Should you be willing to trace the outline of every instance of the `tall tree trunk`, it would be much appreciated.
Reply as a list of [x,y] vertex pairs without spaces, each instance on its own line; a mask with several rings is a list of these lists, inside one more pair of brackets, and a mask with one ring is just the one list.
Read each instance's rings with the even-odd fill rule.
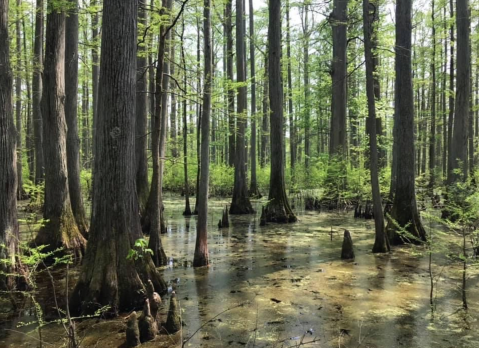
[[[0,264],[0,290],[5,291],[13,289],[15,284],[15,279],[7,274],[15,274],[18,269],[18,253],[19,227],[17,217],[17,187],[16,154],[16,133],[13,116],[12,100],[13,84],[12,73],[10,65],[10,45],[8,20],[9,0],[0,0],[0,166],[3,170],[0,170],[0,246],[0,258],[2,261]],[[3,262],[3,260],[8,260],[8,262]]]
[[[160,40],[158,50],[158,54],[155,85],[156,95],[155,112],[154,116],[153,145],[152,153],[153,159],[153,174],[145,219],[149,223],[145,224],[150,234],[149,247],[153,252],[153,260],[156,266],[165,265],[167,261],[166,255],[161,242],[161,233],[167,229],[164,224],[162,200],[162,176],[164,156],[164,150],[166,134],[166,121],[167,113],[162,111],[166,105],[165,98],[163,98],[165,85],[164,76],[165,63],[164,65],[169,30],[167,30],[168,23],[163,23],[160,28]],[[162,15],[171,15],[172,0],[163,0],[161,12]]]
[[[304,116],[305,146],[304,148],[305,152],[305,167],[309,168],[311,154],[310,147],[310,129],[311,125],[310,120],[311,113],[310,98],[309,73],[309,40],[310,36],[309,27],[309,7],[308,3],[305,3],[303,9],[304,19],[302,19],[303,31],[303,55],[304,73],[303,77],[304,89]],[[346,40],[344,43],[344,57],[346,57]],[[346,67],[346,61],[344,58],[344,67]],[[346,113],[344,113],[344,122],[346,119]],[[345,94],[345,105],[347,104]],[[347,0],[343,2],[347,5]],[[346,107],[344,107],[344,112],[346,112]],[[344,130],[344,134],[346,134],[346,128]],[[347,16],[345,12],[343,16]],[[344,75],[341,79],[345,79]],[[344,92],[346,88],[344,84]],[[309,174],[309,170],[305,171]],[[342,59],[340,56],[338,59]],[[346,127],[345,123],[343,127]]]
[[258,188],[256,170],[257,166],[256,155],[256,138],[257,134],[256,125],[257,114],[256,103],[256,94],[255,51],[255,46],[254,42],[255,38],[254,27],[254,15],[253,0],[249,0],[249,18],[250,40],[250,59],[251,81],[251,119],[252,117],[251,126],[251,149],[250,153],[251,157],[251,174],[250,195],[254,197],[261,197],[261,193],[260,193]]
[[[104,305],[110,305],[109,313],[113,315],[139,307],[144,301],[144,283],[149,279],[153,282],[155,290],[161,293],[165,293],[166,285],[147,254],[135,261],[127,257],[134,246],[136,240],[142,238],[137,198],[135,191],[135,116],[136,82],[137,14],[138,5],[137,1],[104,0],[103,13],[103,38],[101,46],[101,75],[99,83],[97,130],[95,134],[96,155],[94,160],[93,207],[89,244],[80,275],[70,300],[70,309],[73,315],[93,313]],[[143,251],[137,249],[138,254]]]
[[238,130],[236,136],[235,170],[233,194],[232,202],[230,208],[230,214],[249,214],[254,212],[248,196],[247,188],[245,147],[246,127],[247,110],[246,75],[245,35],[244,14],[243,10],[244,6],[244,0],[236,0],[236,54],[237,82],[243,86],[238,87],[237,108],[237,126]]
[[284,120],[283,109],[283,85],[281,81],[281,73],[282,75],[281,63],[281,0],[270,0],[269,5],[269,14],[268,37],[269,46],[268,50],[269,60],[269,95],[271,106],[270,122],[271,128],[270,138],[271,150],[271,169],[270,184],[268,202],[264,211],[266,216],[264,217],[266,221],[278,222],[281,223],[296,222],[297,220],[289,204],[285,187],[285,163],[283,153],[284,134],[283,131]]
[[372,20],[370,20],[370,7],[369,0],[363,0],[363,18],[364,46],[366,69],[366,86],[368,105],[368,111],[369,133],[370,139],[369,143],[370,147],[370,169],[375,227],[375,242],[373,248],[373,253],[380,253],[389,251],[389,245],[385,231],[384,220],[380,190],[379,181],[378,151],[377,147],[376,130],[376,109],[375,102],[376,97],[374,91],[375,87],[374,80],[374,74],[378,72],[374,70],[372,44],[371,36],[377,36],[376,31],[373,30],[376,16],[377,7],[372,6]]
[[42,117],[41,110],[42,86],[43,47],[44,35],[43,24],[44,4],[43,0],[36,0],[35,25],[34,52],[33,62],[34,60],[33,79],[32,85],[33,93],[33,121],[35,150],[35,184],[39,184],[44,179],[44,174],[43,138]]
[[268,155],[269,131],[269,124],[268,122],[270,110],[269,93],[269,71],[268,66],[269,64],[268,53],[266,53],[265,61],[264,74],[263,90],[262,113],[261,139],[261,147],[260,164],[262,168],[266,165],[267,161]]
[[20,12],[21,0],[17,0],[16,3],[17,9],[15,25],[16,41],[16,62],[17,60],[15,78],[15,107],[16,123],[17,137],[16,141],[17,151],[17,173],[18,177],[17,192],[17,199],[20,200],[24,199],[26,195],[23,185],[23,168],[22,161],[23,157],[22,136],[22,78],[23,68],[21,64],[22,61],[21,56],[22,51],[21,48],[21,19],[22,15]]
[[[470,24],[469,13],[469,0],[457,0],[456,4],[457,8],[456,18],[457,36],[457,67],[455,109],[452,138],[452,143],[450,156],[451,158],[451,168],[449,169],[448,186],[460,181],[466,180],[468,174],[467,165],[468,126],[470,91],[470,59],[469,28]],[[455,169],[460,169],[459,174]]]
[[435,2],[436,1],[432,0],[431,16],[432,28],[432,46],[431,69],[432,80],[431,83],[431,107],[430,105],[431,113],[430,135],[429,142],[429,173],[430,177],[429,184],[431,191],[431,193],[434,188],[435,182],[435,174],[436,152],[436,66],[435,62],[436,58],[436,39],[435,16]]
[[96,147],[94,143],[96,138],[95,133],[97,127],[98,107],[98,89],[100,70],[100,61],[98,53],[98,46],[101,40],[100,31],[100,23],[99,16],[100,10],[99,6],[100,4],[99,0],[90,0],[90,5],[94,7],[91,20],[92,40],[91,52],[92,60],[92,66],[91,70],[92,76],[92,91],[93,123],[93,156],[95,156],[95,149]]
[[[448,141],[447,145],[448,155],[448,159],[447,178],[446,183],[449,184],[452,180],[453,159],[452,154],[452,143],[453,131],[454,109],[455,105],[454,104],[454,45],[455,47],[454,38],[454,25],[452,22],[450,25],[450,48],[449,81],[449,99],[448,132]],[[454,11],[453,0],[449,0],[450,8],[450,18],[454,18]]]
[[347,147],[346,141],[347,141],[346,115],[347,97],[346,89],[347,83],[347,8],[348,0],[333,0],[333,11],[330,17],[333,34],[333,54],[331,74],[332,76],[332,102],[331,107],[332,113],[331,118],[330,141],[330,156],[338,155],[345,156]]
[[83,236],[87,236],[88,225],[83,203],[83,199],[81,189],[80,170],[80,142],[78,130],[78,119],[77,115],[78,105],[78,38],[79,34],[78,9],[78,0],[69,0],[68,9],[68,16],[66,20],[65,55],[65,115],[67,127],[67,133],[66,146],[67,154],[68,182],[72,210],[78,227]]
[[447,37],[447,17],[446,10],[447,4],[445,4],[443,11],[443,21],[444,25],[443,29],[445,34],[444,35],[444,48],[443,59],[440,60],[444,62],[443,66],[442,87],[442,123],[442,140],[442,170],[443,178],[447,178],[447,170],[448,136],[447,117],[446,94],[447,63],[448,52]]
[[211,30],[211,23],[210,0],[204,0],[204,64],[204,76],[203,111],[201,126],[201,158],[200,185],[199,194],[197,198],[198,202],[198,217],[197,234],[193,264],[194,267],[208,266],[209,258],[207,242],[208,195],[209,185],[209,141],[211,102],[212,68],[212,53]]
[[[147,77],[148,63],[146,42],[143,42],[138,45],[137,70],[137,83],[136,106],[136,129],[135,150],[136,156],[136,186],[140,208],[140,212],[144,212],[147,202],[149,193],[148,172],[147,137],[147,120],[148,88]],[[146,0],[139,0],[139,24],[146,28],[147,24],[146,4]]]
[[[170,123],[170,136],[172,147],[172,155],[175,159],[179,156],[178,152],[177,143],[177,127],[176,123],[177,113],[177,102],[175,90],[176,88],[176,81],[172,79],[170,83],[171,106]],[[171,48],[170,65],[170,72],[171,76],[175,76],[175,56],[176,56],[174,40],[172,40]]]
[[59,4],[53,0],[48,1],[45,59],[43,75],[43,87],[42,106],[45,171],[45,194],[43,218],[48,221],[41,227],[35,240],[36,245],[48,245],[47,250],[54,250],[61,247],[74,253],[79,258],[84,252],[86,241],[81,234],[72,211],[69,188],[67,162],[67,128],[64,105],[65,93],[65,4]]
[[[426,239],[426,234],[421,222],[417,208],[415,188],[415,177],[414,142],[412,141],[414,134],[414,106],[411,69],[411,20],[412,0],[398,0],[396,6],[396,53],[395,68],[396,74],[395,97],[395,107],[397,127],[396,133],[397,139],[397,150],[395,154],[397,158],[397,169],[396,188],[391,216],[387,229],[390,242],[394,245],[401,244],[407,241],[417,243]],[[408,231],[415,239],[411,239],[399,233],[398,225]]]
[[[184,95],[183,100],[182,115],[183,113],[183,154],[184,176],[185,205],[185,209],[183,213],[184,216],[188,216],[192,215],[189,198],[189,192],[188,169],[188,137],[187,104],[187,97],[188,96]],[[181,58],[183,69],[183,85],[184,93],[186,93],[188,86],[187,68],[186,63],[185,55],[184,42],[185,22],[183,17],[182,21],[181,46]]]
[[297,145],[296,142],[296,130],[294,121],[293,104],[292,81],[291,51],[290,14],[290,0],[286,0],[286,8],[287,30],[286,36],[287,56],[287,63],[288,103],[288,111],[290,130],[290,150],[291,170],[293,171],[295,166],[296,160]]
[[225,9],[225,25],[227,52],[227,68],[228,90],[228,102],[229,132],[229,165],[234,167],[235,161],[235,156],[236,152],[235,148],[236,144],[236,137],[235,114],[234,108],[235,96],[235,90],[232,85],[234,80],[233,63],[234,52],[233,51],[233,29],[232,18],[233,14],[232,9],[232,0],[226,0]]

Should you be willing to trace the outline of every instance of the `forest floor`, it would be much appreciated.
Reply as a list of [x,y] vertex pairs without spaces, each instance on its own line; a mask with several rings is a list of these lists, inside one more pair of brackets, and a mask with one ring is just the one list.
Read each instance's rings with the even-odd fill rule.
[[[376,255],[371,253],[374,237],[374,220],[353,219],[353,212],[298,212],[299,223],[285,225],[271,224],[259,227],[259,215],[230,216],[230,228],[218,229],[217,223],[228,200],[210,199],[209,236],[210,267],[198,269],[191,267],[196,235],[196,217],[186,218],[182,216],[184,201],[175,195],[164,201],[168,230],[162,239],[170,263],[161,270],[170,287],[178,294],[184,325],[182,332],[172,336],[159,335],[156,340],[142,345],[146,347],[181,347],[180,341],[190,338],[184,347],[369,347],[373,348],[410,347],[479,347],[479,270],[472,266],[468,271],[468,312],[463,311],[461,302],[462,264],[459,258],[446,257],[443,252],[433,254],[432,267],[436,289],[434,293],[436,310],[433,314],[429,303],[430,285],[428,255],[423,247],[398,247],[388,254]],[[19,311],[6,313],[8,298],[0,301],[0,347],[39,347],[39,332],[34,325],[19,326],[20,322],[28,323],[36,320],[30,300],[25,300]],[[114,320],[88,319],[77,323],[76,327],[82,347],[123,347],[125,340],[126,314]],[[37,301],[43,306],[46,319],[59,318],[52,301],[52,282],[46,276],[38,280]],[[66,347],[64,328],[57,324],[49,324],[41,329],[43,347]],[[340,260],[342,237],[345,228],[351,232],[355,247],[356,261]],[[65,293],[65,269],[53,271],[58,298]],[[442,237],[450,255],[461,253],[457,236]],[[79,273],[76,268],[70,270],[71,284]],[[263,201],[255,201],[254,206],[260,212]],[[164,303],[168,303],[169,296],[165,296]],[[65,302],[59,298],[60,307]],[[297,208],[303,203],[296,201]]]

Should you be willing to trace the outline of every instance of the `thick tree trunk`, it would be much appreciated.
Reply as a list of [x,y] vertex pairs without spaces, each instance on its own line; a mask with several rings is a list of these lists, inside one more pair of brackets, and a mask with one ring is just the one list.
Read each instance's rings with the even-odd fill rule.
[[[17,272],[18,268],[18,263],[17,259],[18,253],[19,229],[17,217],[17,182],[16,159],[16,133],[13,116],[12,99],[13,80],[10,64],[10,42],[8,30],[8,20],[9,0],[0,0],[0,168],[0,219],[0,261],[0,291],[11,290],[15,284],[15,278],[5,274],[13,274]],[[3,260],[9,260],[4,263]]]
[[88,229],[88,225],[83,203],[83,199],[81,189],[80,170],[80,142],[78,130],[78,119],[77,115],[78,105],[78,40],[79,33],[78,12],[78,0],[69,0],[68,15],[66,20],[65,57],[65,115],[67,126],[67,137],[66,141],[67,153],[68,183],[72,210],[78,227],[82,235],[86,237]]
[[227,68],[228,90],[228,102],[229,132],[229,165],[234,167],[236,152],[235,148],[236,144],[236,137],[235,114],[234,108],[235,96],[235,90],[232,84],[234,80],[233,63],[233,59],[234,55],[233,50],[233,32],[232,15],[233,17],[232,8],[232,0],[227,0],[225,6],[225,23],[227,59]]
[[210,0],[204,0],[204,65],[204,77],[205,81],[203,97],[203,112],[201,126],[201,162],[200,181],[199,194],[197,198],[198,202],[198,217],[197,234],[193,264],[194,267],[208,266],[209,262],[207,239],[208,198],[209,182],[209,136],[211,103],[212,66],[211,18]]
[[136,261],[127,258],[128,254],[134,247],[135,241],[142,237],[135,183],[135,163],[134,159],[135,125],[137,19],[138,1],[104,0],[103,13],[103,38],[101,48],[101,75],[99,85],[97,130],[95,134],[96,155],[94,160],[93,209],[89,243],[80,276],[70,300],[70,308],[73,315],[81,313],[92,313],[102,306],[110,305],[109,313],[116,315],[120,311],[126,311],[142,306],[144,298],[144,283],[150,278],[157,292],[165,293],[166,285],[157,271],[148,254]]
[[44,175],[43,137],[41,106],[42,92],[42,77],[43,55],[43,45],[44,33],[43,26],[44,0],[36,0],[35,25],[34,54],[33,61],[34,63],[32,89],[33,89],[33,124],[34,132],[35,154],[35,184],[38,184],[43,181]]
[[[137,69],[137,83],[136,106],[136,136],[135,140],[136,158],[136,186],[140,208],[140,212],[144,212],[147,202],[149,193],[148,172],[147,138],[147,103],[148,97],[147,70],[148,68],[146,43],[143,43],[138,46]],[[146,27],[147,23],[146,12],[146,0],[139,0],[139,23]]]
[[342,156],[346,156],[347,142],[346,111],[347,101],[347,94],[346,90],[347,82],[347,8],[348,0],[334,0],[333,3],[334,8],[330,18],[333,34],[333,54],[331,76],[332,74],[332,102],[331,107],[332,113],[331,118],[330,141],[330,147],[329,151],[331,156],[337,155]]
[[[415,189],[415,154],[413,138],[414,134],[414,106],[411,69],[411,18],[412,0],[398,0],[396,7],[396,54],[395,67],[396,75],[395,98],[395,111],[397,115],[397,129],[395,135],[397,139],[397,150],[395,154],[397,158],[397,170],[396,187],[390,221],[387,228],[390,242],[394,245],[401,244],[407,241],[417,243],[426,239],[426,234],[421,222],[417,208]],[[413,238],[399,234],[398,224],[402,228],[406,228]]]
[[35,240],[36,245],[48,245],[47,250],[53,250],[62,247],[80,257],[84,252],[86,241],[81,234],[72,211],[69,188],[67,162],[67,128],[64,105],[65,97],[65,7],[58,8],[58,4],[54,0],[48,1],[45,59],[43,75],[43,90],[42,103],[45,175],[45,195],[43,216],[47,222],[41,227]]
[[[470,24],[469,13],[469,0],[457,0],[456,5],[457,12],[456,15],[457,39],[457,67],[455,109],[450,157],[451,159],[451,168],[449,169],[448,186],[460,181],[466,180],[468,173],[467,167],[468,129],[470,90],[470,59],[469,28]],[[460,169],[459,173],[455,169]]]
[[269,7],[269,17],[268,36],[269,48],[268,52],[269,58],[269,97],[271,104],[270,124],[271,126],[270,141],[271,145],[271,170],[269,194],[267,206],[264,211],[265,215],[263,218],[267,221],[282,223],[294,222],[298,220],[290,207],[286,193],[285,184],[285,163],[283,153],[284,136],[283,129],[284,122],[283,107],[283,85],[281,82],[281,76],[282,72],[281,65],[281,0],[270,0]]
[[249,214],[254,212],[250,202],[247,190],[245,141],[246,133],[247,106],[246,75],[245,37],[244,12],[244,0],[236,0],[236,54],[237,82],[245,85],[238,87],[237,106],[237,126],[238,130],[236,136],[235,170],[233,194],[232,202],[230,208],[230,214]]
[[375,242],[373,248],[373,252],[380,253],[389,251],[389,245],[385,231],[383,211],[382,210],[382,202],[380,193],[379,178],[378,153],[376,131],[376,112],[374,87],[374,73],[375,75],[373,60],[372,44],[371,35],[377,36],[376,31],[373,30],[376,17],[377,8],[373,5],[372,10],[372,20],[370,20],[370,7],[369,0],[363,0],[363,19],[364,45],[366,69],[366,86],[368,105],[368,111],[369,133],[370,139],[369,143],[370,147],[370,166],[371,184],[373,200],[373,206],[375,226]]

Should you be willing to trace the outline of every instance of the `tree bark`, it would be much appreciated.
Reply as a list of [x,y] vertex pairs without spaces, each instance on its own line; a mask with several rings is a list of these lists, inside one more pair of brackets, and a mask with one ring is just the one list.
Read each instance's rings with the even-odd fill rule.
[[268,52],[266,52],[264,72],[263,92],[262,111],[261,141],[260,164],[262,168],[267,164],[268,159],[268,155],[269,131],[269,125],[268,121],[270,112],[269,91],[269,86],[268,77],[269,73],[268,64],[269,61],[268,56]]
[[[310,129],[311,125],[310,121],[311,115],[310,95],[309,74],[309,41],[310,37],[309,26],[309,7],[308,3],[305,3],[302,9],[304,17],[302,20],[303,30],[303,58],[304,72],[303,76],[304,100],[304,105],[303,109],[304,111],[303,118],[304,122],[305,142],[304,148],[305,154],[305,163],[306,171],[309,176],[309,166],[311,154],[310,147]],[[346,120],[346,114],[344,114],[344,120]],[[346,99],[344,99],[345,105],[347,104]],[[344,112],[346,111],[346,107],[344,107]],[[347,4],[347,0],[343,2]],[[344,91],[346,91],[346,87],[344,87]],[[344,124],[345,128],[346,124]]]
[[271,129],[270,133],[271,155],[271,167],[270,184],[268,202],[264,211],[266,221],[282,223],[294,222],[298,221],[289,204],[285,189],[283,145],[284,141],[283,124],[284,126],[283,103],[283,86],[281,76],[282,72],[281,65],[281,0],[270,0],[269,7],[269,15],[268,36],[269,48],[268,52],[269,58],[269,97],[271,105],[270,123]]
[[43,28],[44,16],[44,4],[43,0],[36,0],[35,25],[34,52],[33,62],[34,60],[33,79],[32,85],[33,95],[33,124],[34,132],[35,154],[35,184],[40,184],[44,178],[44,167],[43,144],[43,134],[41,109],[42,91],[42,77],[43,55],[43,50],[44,32]]
[[232,202],[230,208],[230,214],[250,214],[254,212],[248,196],[247,188],[245,146],[247,110],[246,75],[245,36],[245,27],[243,19],[244,15],[244,0],[236,0],[236,54],[237,82],[244,85],[238,87],[236,123],[238,130],[236,136],[235,169],[233,195]]
[[99,83],[97,130],[95,134],[96,155],[94,161],[92,222],[88,247],[80,275],[70,301],[70,309],[73,315],[92,313],[102,306],[109,305],[108,314],[117,315],[119,311],[128,311],[143,304],[145,288],[143,284],[149,279],[153,282],[155,290],[161,294],[165,293],[166,285],[155,268],[150,256],[146,254],[136,261],[127,258],[128,253],[133,249],[136,240],[142,238],[135,184],[135,163],[134,159],[135,125],[137,23],[138,1],[104,0],[103,13],[103,38],[101,46],[101,75]]
[[286,2],[286,8],[287,30],[286,36],[287,56],[287,65],[288,87],[288,108],[290,131],[290,153],[291,169],[293,172],[296,162],[296,154],[297,150],[296,137],[296,128],[294,120],[293,105],[292,80],[291,53],[290,13],[290,1],[288,0]]
[[[184,216],[190,216],[192,215],[189,198],[188,164],[188,133],[187,110],[187,99],[185,94],[183,101],[183,106],[182,110],[183,118],[183,154],[184,176],[185,205],[185,209],[183,213]],[[183,67],[183,88],[186,93],[188,86],[187,68],[185,56],[184,41],[185,24],[184,17],[182,23],[181,46],[181,59]]]
[[65,57],[65,115],[67,126],[67,136],[66,143],[67,155],[68,183],[72,210],[78,227],[82,235],[86,237],[88,229],[88,225],[83,203],[83,199],[81,189],[80,170],[80,142],[78,130],[78,117],[77,113],[78,107],[78,38],[79,34],[78,9],[78,0],[69,0],[68,9],[68,16],[66,20]]
[[23,157],[22,134],[22,77],[23,69],[21,63],[22,62],[21,55],[21,31],[20,26],[21,16],[20,10],[21,4],[21,0],[17,0],[16,3],[17,9],[15,25],[16,43],[16,61],[17,59],[15,78],[15,105],[16,125],[17,135],[16,133],[17,161],[17,173],[18,177],[17,182],[17,199],[20,200],[26,198],[26,193],[23,187],[23,167],[22,163]]
[[209,262],[207,239],[208,198],[209,182],[209,136],[211,103],[212,66],[211,18],[210,0],[204,0],[204,10],[203,14],[204,22],[204,81],[205,79],[203,98],[203,110],[201,126],[201,160],[200,179],[199,194],[197,198],[198,202],[198,217],[197,234],[193,264],[194,267],[208,266]]
[[[13,82],[12,73],[10,63],[10,42],[8,24],[9,0],[0,0],[0,166],[3,170],[0,170],[0,246],[0,261],[0,290],[4,291],[11,290],[15,284],[15,278],[10,276],[6,276],[6,274],[14,274],[18,269],[18,251],[19,229],[17,217],[17,191],[16,150],[16,132],[14,123],[12,102]],[[3,260],[9,260],[4,263]]]
[[[390,243],[396,245],[409,241],[414,243],[418,243],[425,240],[426,236],[417,208],[415,189],[415,152],[413,139],[414,133],[414,106],[411,69],[411,34],[412,30],[411,19],[412,0],[398,0],[396,6],[396,53],[395,68],[396,74],[395,97],[395,107],[397,127],[395,135],[397,139],[397,150],[395,154],[397,158],[397,170],[396,187],[391,218],[387,227]],[[400,234],[398,226],[407,229],[413,238]]]
[[236,131],[234,109],[235,95],[235,91],[232,85],[234,80],[233,63],[233,59],[234,55],[233,50],[233,32],[232,15],[233,17],[232,8],[232,0],[227,0],[225,6],[225,25],[227,52],[227,68],[228,90],[228,106],[229,128],[229,165],[234,167],[235,161]]
[[435,174],[436,152],[436,66],[435,62],[436,58],[436,43],[435,20],[435,2],[436,1],[432,0],[431,18],[432,24],[432,46],[431,69],[432,80],[431,83],[431,122],[430,127],[429,150],[429,173],[430,177],[429,184],[431,191],[431,193],[434,188],[435,182]]
[[48,1],[46,38],[42,104],[45,171],[45,193],[43,217],[47,222],[41,227],[35,240],[36,245],[48,245],[47,250],[54,250],[62,246],[66,251],[70,251],[80,258],[84,252],[86,241],[81,234],[73,214],[70,197],[68,178],[67,157],[67,126],[65,116],[65,11],[64,4],[58,4],[53,0]]
[[364,46],[366,70],[366,86],[368,105],[368,110],[370,157],[370,166],[371,184],[373,200],[373,207],[375,226],[375,242],[373,248],[373,253],[381,253],[389,251],[389,245],[385,231],[383,211],[382,210],[382,202],[380,193],[378,155],[376,131],[376,108],[375,104],[376,100],[375,92],[374,75],[378,71],[374,71],[372,44],[371,35],[377,36],[376,32],[373,28],[376,17],[376,11],[379,9],[375,6],[372,6],[372,20],[370,20],[370,7],[369,0],[363,0],[363,20]]

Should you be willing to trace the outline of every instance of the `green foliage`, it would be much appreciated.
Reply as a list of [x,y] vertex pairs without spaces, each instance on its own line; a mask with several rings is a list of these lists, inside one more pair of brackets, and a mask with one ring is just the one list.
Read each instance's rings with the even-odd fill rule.
[[144,238],[140,238],[135,241],[134,248],[130,249],[128,253],[127,258],[129,260],[137,261],[137,260],[141,259],[148,254],[152,255],[153,251],[146,246],[148,246],[148,242]]

